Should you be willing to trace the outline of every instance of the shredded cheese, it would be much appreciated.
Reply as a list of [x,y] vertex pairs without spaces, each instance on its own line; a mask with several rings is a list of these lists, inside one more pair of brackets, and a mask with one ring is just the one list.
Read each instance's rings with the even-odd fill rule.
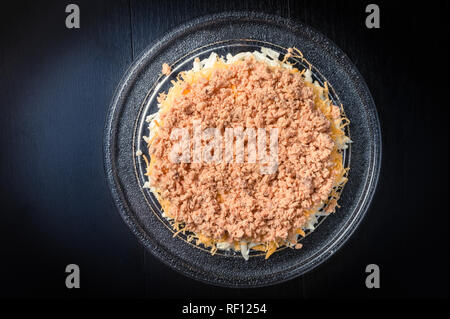
[[[162,94],[159,100],[159,112],[155,115],[151,115],[147,119],[151,133],[150,137],[144,137],[149,148],[153,139],[158,133],[157,128],[161,127],[160,116],[169,110],[178,96],[190,93],[189,86],[203,78],[209,79],[212,73],[218,69],[226,69],[231,64],[241,60],[248,56],[253,55],[257,60],[266,62],[270,66],[278,66],[289,69],[294,73],[300,72],[304,79],[307,86],[313,89],[315,97],[314,101],[316,106],[327,118],[331,124],[331,137],[337,143],[331,154],[333,165],[330,170],[335,182],[329,200],[318,206],[322,207],[339,199],[340,193],[347,180],[348,168],[343,168],[343,151],[351,141],[343,130],[350,122],[343,112],[343,105],[340,106],[341,117],[334,119],[332,115],[332,102],[329,98],[329,90],[327,81],[322,87],[317,82],[313,83],[312,74],[312,66],[303,56],[302,52],[295,47],[289,49],[283,60],[279,60],[279,53],[267,48],[261,48],[261,52],[245,52],[234,55],[228,54],[226,59],[220,58],[213,52],[208,59],[200,61],[197,57],[194,61],[192,70],[181,72],[177,77],[177,81],[172,80],[172,85],[167,94]],[[224,250],[233,249],[241,252],[244,258],[248,259],[250,250],[264,252],[267,260],[279,247],[284,246],[300,248],[301,244],[290,242],[276,242],[256,243],[238,242],[228,243],[224,241],[218,241],[200,234],[188,234],[187,241],[195,240],[197,245],[202,245],[207,248],[211,248],[211,254],[215,254],[218,249]],[[174,222],[170,213],[170,203],[162,198],[158,190],[154,188],[153,192],[156,196],[161,206],[164,215],[171,223],[175,231],[173,237],[185,232],[184,225]],[[313,211],[304,213],[310,219],[310,223],[304,228],[314,229],[313,223],[317,220],[316,215],[323,214],[318,208]],[[297,58],[307,64],[309,68],[300,70],[288,62],[289,57]],[[155,163],[152,158],[149,159],[142,153],[146,166],[146,176],[150,176]],[[305,230],[300,228],[296,230],[296,234],[305,237]],[[223,194],[217,194],[218,202],[223,202]],[[238,92],[236,86],[231,87],[236,97]]]

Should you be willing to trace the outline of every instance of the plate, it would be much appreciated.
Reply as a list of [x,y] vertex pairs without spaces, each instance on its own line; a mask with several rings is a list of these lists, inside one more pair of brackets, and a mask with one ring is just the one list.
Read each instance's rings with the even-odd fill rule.
[[[374,193],[379,175],[381,155],[381,138],[380,127],[374,103],[366,84],[357,70],[344,53],[322,34],[308,26],[275,16],[248,12],[238,12],[205,16],[184,24],[144,50],[126,72],[115,92],[107,118],[104,136],[104,158],[106,174],[114,201],[122,218],[144,246],[157,257],[172,268],[192,278],[215,285],[231,287],[258,287],[285,281],[305,273],[322,263],[344,244],[364,217]],[[258,50],[262,45],[284,54],[288,47],[295,47],[301,50],[305,58],[312,64],[313,78],[322,84],[325,80],[329,83],[331,98],[336,105],[343,104],[345,112],[351,123],[348,132],[353,142],[344,157],[344,164],[350,167],[349,180],[342,193],[337,212],[320,220],[315,230],[302,239],[303,246],[302,250],[280,249],[267,260],[259,253],[252,253],[249,260],[245,261],[239,253],[218,251],[214,256],[204,247],[188,242],[185,235],[179,234],[174,237],[174,233],[168,222],[161,216],[161,207],[150,191],[143,189],[145,165],[141,157],[135,156],[137,150],[147,150],[142,135],[149,135],[145,118],[157,110],[156,95],[170,87],[170,82],[179,71],[190,69],[195,58],[205,59],[212,51],[222,55]],[[163,63],[171,64],[173,73],[167,77],[161,75],[161,67]],[[298,60],[299,65],[306,62]]]

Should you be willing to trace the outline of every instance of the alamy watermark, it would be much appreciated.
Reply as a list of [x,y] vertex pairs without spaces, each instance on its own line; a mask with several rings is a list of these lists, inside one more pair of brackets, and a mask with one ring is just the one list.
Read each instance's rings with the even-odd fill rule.
[[65,271],[68,274],[65,281],[65,284],[68,289],[76,288],[80,288],[80,269],[78,265],[74,264],[70,264],[66,266]]
[[366,18],[365,23],[367,28],[371,29],[374,28],[380,28],[380,9],[378,5],[376,4],[368,4],[366,8],[366,13],[370,13]]
[[69,13],[66,18],[65,20],[65,24],[68,29],[76,28],[80,28],[80,9],[78,5],[74,4],[70,4],[66,6],[65,11],[67,13]]
[[366,278],[365,283],[367,288],[370,289],[376,288],[380,288],[380,269],[378,265],[374,264],[369,264],[368,266],[367,264],[365,271],[369,274]]
[[[170,153],[169,158],[173,163],[250,163],[260,163],[260,174],[272,174],[276,172],[278,168],[278,128],[271,128],[267,131],[263,128],[257,128],[259,129],[238,127],[224,129],[224,134],[219,128],[207,128],[202,130],[200,120],[193,120],[193,136],[190,136],[188,128],[174,128],[171,132],[170,139],[178,141],[173,146]],[[247,158],[245,158],[245,143],[247,150]],[[267,145],[270,151],[267,154]]]

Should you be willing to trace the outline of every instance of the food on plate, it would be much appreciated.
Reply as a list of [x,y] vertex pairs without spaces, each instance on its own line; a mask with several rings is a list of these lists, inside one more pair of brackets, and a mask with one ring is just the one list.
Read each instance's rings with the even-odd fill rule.
[[[167,92],[161,93],[158,98],[159,111],[147,117],[149,135],[144,137],[148,147],[148,153],[138,150],[136,156],[142,156],[146,164],[146,178],[144,188],[149,188],[161,205],[163,216],[171,222],[175,235],[181,232],[187,234],[187,240],[209,248],[212,254],[220,250],[236,250],[247,260],[251,251],[263,252],[268,259],[280,246],[300,249],[299,236],[304,237],[307,231],[314,229],[318,216],[332,213],[336,209],[341,191],[347,180],[348,169],[343,165],[343,153],[351,141],[344,128],[349,124],[342,106],[333,105],[329,97],[328,84],[313,81],[311,67],[301,70],[289,62],[290,56],[305,61],[299,50],[291,48],[283,56],[269,48],[220,57],[214,52],[205,60],[195,59],[191,70],[180,72]],[[172,70],[168,64],[163,64],[162,73],[168,75]]]

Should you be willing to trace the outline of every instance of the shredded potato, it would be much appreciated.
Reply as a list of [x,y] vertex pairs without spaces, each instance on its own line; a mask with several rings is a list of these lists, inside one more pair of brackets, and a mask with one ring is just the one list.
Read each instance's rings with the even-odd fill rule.
[[[316,106],[327,118],[331,124],[331,136],[336,145],[331,154],[333,165],[331,172],[334,177],[334,184],[328,200],[306,214],[310,220],[308,228],[295,230],[297,236],[306,237],[305,229],[314,229],[314,225],[317,221],[317,216],[325,215],[323,208],[329,205],[337,205],[341,191],[347,180],[348,168],[344,168],[343,161],[343,152],[351,141],[345,132],[345,127],[350,124],[343,111],[344,106],[340,105],[340,115],[338,119],[333,118],[332,102],[329,97],[328,83],[324,83],[323,87],[313,81],[310,63],[304,58],[302,53],[296,48],[289,49],[283,60],[279,60],[280,54],[268,48],[261,48],[261,52],[245,52],[234,55],[228,54],[225,58],[221,58],[214,53],[208,58],[202,61],[196,58],[193,64],[193,69],[179,74],[176,81],[172,81],[172,85],[167,94],[162,94],[158,100],[159,104],[159,111],[147,117],[149,125],[150,135],[144,138],[150,148],[153,139],[158,133],[158,129],[163,124],[160,119],[162,114],[168,111],[178,96],[189,93],[182,87],[184,83],[192,84],[202,78],[209,78],[216,69],[226,69],[232,64],[252,55],[259,61],[263,61],[270,66],[286,68],[295,73],[300,72],[307,86],[313,89],[315,97],[314,101]],[[279,248],[285,246],[293,248],[302,246],[297,244],[297,237],[292,240],[283,242],[267,242],[261,243],[239,242],[229,243],[225,241],[217,241],[197,233],[188,235],[188,242],[195,241],[197,245],[202,245],[210,250],[213,255],[219,250],[231,250],[240,251],[244,258],[248,259],[250,250],[265,253],[266,260]],[[160,190],[150,187],[160,203],[164,217],[170,221],[175,231],[174,237],[186,231],[182,224],[174,222],[170,213],[170,203],[162,198]],[[299,59],[307,64],[309,68],[300,70],[287,61],[291,57]],[[146,165],[146,176],[150,176],[154,165],[153,157],[149,159],[141,153]],[[232,87],[233,93],[237,95],[237,87]],[[149,187],[148,181],[143,187]],[[218,194],[219,202],[222,195]]]

